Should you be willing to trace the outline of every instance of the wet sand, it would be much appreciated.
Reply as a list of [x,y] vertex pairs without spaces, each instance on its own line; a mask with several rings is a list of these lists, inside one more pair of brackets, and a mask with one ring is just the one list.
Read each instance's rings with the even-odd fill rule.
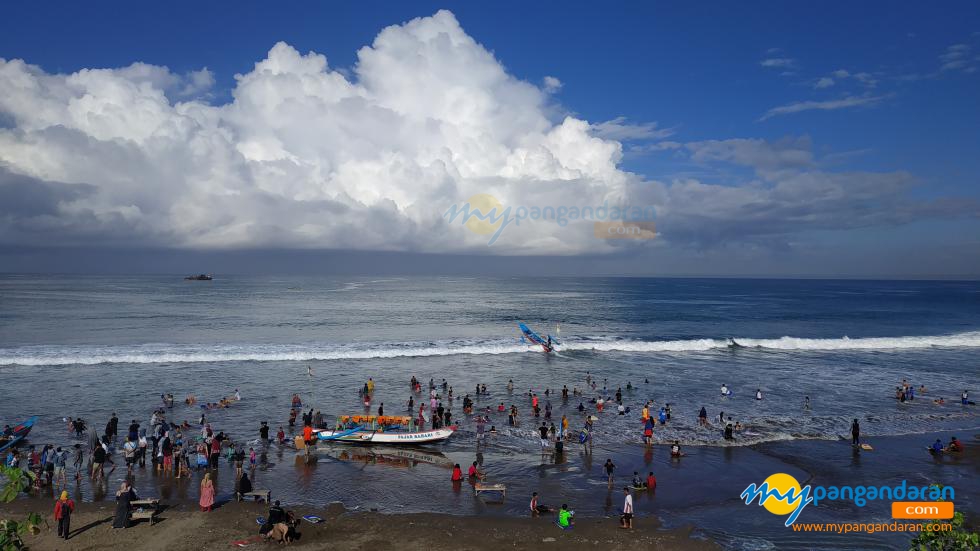
[[[636,519],[633,530],[619,529],[618,518],[599,518],[577,519],[573,530],[560,530],[550,515],[536,518],[466,517],[425,513],[386,515],[378,513],[350,513],[337,503],[321,510],[306,507],[290,508],[298,515],[317,514],[326,520],[315,526],[304,521],[299,527],[300,538],[289,546],[310,549],[380,550],[391,549],[452,549],[456,551],[505,549],[647,549],[708,550],[719,549],[713,542],[690,538],[691,529],[661,530],[653,518]],[[25,540],[33,549],[58,550],[135,549],[168,551],[209,548],[232,548],[233,541],[250,540],[246,548],[264,548],[273,544],[257,540],[258,527],[254,518],[267,512],[266,504],[228,502],[209,513],[200,513],[194,502],[169,504],[152,527],[144,520],[124,530],[112,528],[113,503],[78,503],[72,519],[71,538],[67,541],[57,538],[53,516],[47,515],[49,526],[36,536],[30,536]],[[48,500],[26,499],[0,506],[0,517],[16,516],[43,507],[45,511],[54,507]]]

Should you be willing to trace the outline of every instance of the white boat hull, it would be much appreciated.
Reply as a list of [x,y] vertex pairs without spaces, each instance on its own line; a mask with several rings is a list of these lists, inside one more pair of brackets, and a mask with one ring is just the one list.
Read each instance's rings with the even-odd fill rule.
[[448,439],[454,432],[453,427],[434,430],[417,432],[403,432],[399,431],[383,432],[368,429],[348,434],[344,434],[349,431],[319,430],[315,432],[317,438],[323,441],[334,442],[357,443],[370,444],[374,443],[383,444],[400,444],[407,445],[439,442]]

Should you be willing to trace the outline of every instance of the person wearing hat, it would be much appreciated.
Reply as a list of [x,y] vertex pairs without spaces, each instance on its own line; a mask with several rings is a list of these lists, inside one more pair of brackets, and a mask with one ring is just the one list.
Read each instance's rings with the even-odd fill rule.
[[74,502],[70,499],[67,491],[62,491],[60,498],[56,501],[54,509],[54,517],[57,522],[58,528],[58,537],[62,537],[66,540],[69,539],[70,523],[70,518],[75,506]]

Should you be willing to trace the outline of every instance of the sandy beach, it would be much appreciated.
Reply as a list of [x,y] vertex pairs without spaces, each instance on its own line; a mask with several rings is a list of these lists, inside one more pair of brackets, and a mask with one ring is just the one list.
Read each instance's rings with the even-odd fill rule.
[[[348,513],[338,503],[321,510],[306,507],[291,509],[299,515],[317,514],[325,520],[316,526],[305,522],[298,528],[301,537],[289,546],[307,549],[348,549],[352,550],[421,549],[487,550],[498,549],[586,549],[613,548],[700,550],[718,549],[714,543],[700,539],[692,539],[688,529],[660,530],[654,519],[638,519],[632,530],[619,529],[617,518],[589,518],[577,519],[573,530],[560,530],[550,516],[535,518],[464,517],[432,514],[385,515],[377,513]],[[170,503],[152,527],[144,520],[124,530],[112,528],[112,503],[80,503],[72,520],[72,537],[67,541],[57,538],[52,519],[48,516],[50,526],[37,536],[27,538],[27,542],[33,549],[58,550],[135,549],[169,551],[233,546],[232,542],[247,540],[246,548],[263,548],[274,544],[258,541],[255,517],[266,514],[266,505],[259,503],[226,503],[210,513],[198,512],[194,503]],[[19,515],[42,506],[49,509],[47,500],[29,499],[0,506],[0,516]]]

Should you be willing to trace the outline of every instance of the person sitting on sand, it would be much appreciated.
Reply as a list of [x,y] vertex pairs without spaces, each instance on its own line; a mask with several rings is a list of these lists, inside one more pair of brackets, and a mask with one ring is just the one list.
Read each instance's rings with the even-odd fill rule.
[[252,490],[252,484],[248,476],[248,472],[242,472],[239,481],[238,487],[236,493],[236,498],[241,502],[244,497],[244,495],[250,493]]
[[264,536],[268,536],[276,525],[287,521],[288,517],[285,511],[281,506],[280,501],[276,500],[270,508],[266,518],[266,522],[260,526],[259,533]]
[[558,523],[561,527],[566,529],[573,526],[573,522],[572,518],[574,513],[568,510],[567,504],[562,504],[561,508],[558,514]]
[[551,509],[548,507],[539,503],[538,500],[538,493],[534,492],[531,499],[530,504],[530,510],[532,516],[536,516],[543,513],[548,513]]
[[962,443],[958,440],[956,436],[953,436],[944,451],[951,452],[963,452],[963,447]]

